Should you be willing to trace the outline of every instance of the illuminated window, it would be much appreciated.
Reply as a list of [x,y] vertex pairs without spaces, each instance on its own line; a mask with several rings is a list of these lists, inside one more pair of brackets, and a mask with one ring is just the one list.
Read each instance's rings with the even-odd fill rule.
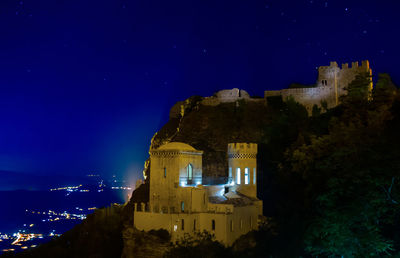
[[240,184],[241,183],[241,179],[240,176],[241,178],[241,173],[240,168],[237,168],[237,173],[236,178],[237,184]]
[[184,230],[184,219],[182,219],[181,222],[181,228],[183,232]]
[[187,167],[187,178],[188,184],[191,184],[191,182],[193,178],[193,168],[192,164],[189,164]]
[[256,168],[253,168],[253,184],[256,184]]
[[229,178],[232,178],[232,167],[229,167]]
[[181,211],[184,212],[184,202],[182,200],[181,205]]
[[167,174],[167,170],[165,166],[164,168],[164,178],[166,178]]
[[215,228],[215,220],[212,220],[212,224],[211,222],[212,226],[212,229],[214,232]]
[[250,179],[249,178],[250,174],[249,176],[249,168],[245,168],[245,184],[249,184]]
[[174,230],[176,233],[178,226],[177,225],[174,225]]

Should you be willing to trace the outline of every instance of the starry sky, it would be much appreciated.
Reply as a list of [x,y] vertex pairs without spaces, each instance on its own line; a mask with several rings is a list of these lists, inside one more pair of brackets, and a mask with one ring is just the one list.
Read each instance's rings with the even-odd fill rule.
[[194,95],[209,96],[220,89],[237,88],[245,89],[252,95],[262,96],[264,90],[285,88],[292,82],[308,84],[314,83],[317,75],[316,67],[334,61],[339,63],[368,59],[375,75],[382,72],[389,72],[396,83],[400,85],[399,60],[400,0],[359,1],[323,0],[291,1],[277,0],[231,1],[201,0],[195,1],[127,0],[0,0],[0,170],[19,171],[51,176],[60,174],[83,175],[94,172],[106,175],[140,175],[152,136],[168,119],[169,108],[176,102]]

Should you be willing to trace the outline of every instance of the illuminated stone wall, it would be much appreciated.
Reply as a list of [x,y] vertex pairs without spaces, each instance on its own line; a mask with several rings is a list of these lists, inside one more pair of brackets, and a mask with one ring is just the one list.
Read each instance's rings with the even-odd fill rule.
[[[264,91],[264,97],[267,98],[271,96],[282,96],[282,98],[285,102],[289,97],[293,97],[298,102],[305,106],[310,115],[314,104],[321,108],[321,102],[324,101],[327,103],[327,107],[330,108],[337,106],[339,103],[339,97],[346,94],[345,88],[354,80],[357,74],[366,73],[372,75],[372,71],[369,66],[369,62],[366,60],[361,62],[360,66],[358,62],[353,62],[350,68],[347,63],[343,64],[341,69],[336,62],[331,62],[329,66],[320,66],[318,69],[318,77],[316,87],[310,88],[302,88],[284,89],[276,91]],[[370,86],[370,90],[372,90],[372,83]]]
[[[236,239],[250,231],[258,228],[259,218],[259,210],[262,209],[262,202],[258,201],[255,205],[239,207],[234,207],[234,205],[214,204],[209,204],[211,209],[207,212],[168,213],[159,213],[151,211],[135,211],[134,220],[134,225],[137,229],[145,231],[163,229],[167,230],[171,235],[171,241],[175,241],[184,237],[185,234],[193,235],[197,232],[199,233],[205,230],[214,235],[216,240],[221,242],[227,246],[232,245]],[[213,224],[214,219],[214,229],[212,228]],[[182,228],[182,222],[184,225]]]

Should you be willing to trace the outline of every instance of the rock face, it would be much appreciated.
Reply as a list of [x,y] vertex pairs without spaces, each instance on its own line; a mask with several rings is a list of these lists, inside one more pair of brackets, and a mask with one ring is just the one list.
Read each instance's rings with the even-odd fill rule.
[[[198,98],[191,98],[180,104],[182,117],[178,118],[172,117],[154,136],[152,140],[150,149],[155,149],[164,144],[173,141],[186,143],[197,149],[204,151],[203,158],[203,177],[226,177],[228,172],[227,163],[227,144],[233,142],[259,142],[262,137],[262,128],[269,120],[266,107],[263,101],[246,101],[243,99],[233,102],[220,103],[218,106],[204,105],[203,100]],[[144,171],[147,176],[149,171]],[[176,105],[172,109],[176,109]]]

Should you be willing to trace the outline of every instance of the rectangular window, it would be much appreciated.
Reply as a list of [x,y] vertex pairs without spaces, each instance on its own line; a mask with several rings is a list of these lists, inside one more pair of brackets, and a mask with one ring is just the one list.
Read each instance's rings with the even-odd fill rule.
[[194,231],[196,231],[196,219],[194,219],[193,230]]
[[232,178],[232,167],[229,167],[229,178]]
[[240,176],[241,178],[241,173],[240,168],[237,168],[237,172],[236,179],[237,184],[240,184],[241,183],[241,179]]
[[184,230],[184,219],[182,219],[181,222],[181,228],[183,232]]
[[256,185],[256,168],[253,168],[253,184]]
[[167,171],[165,166],[164,168],[164,177],[165,179],[167,175]]
[[184,202],[182,200],[181,205],[181,212],[184,212]]
[[250,176],[249,173],[249,168],[245,168],[245,184],[249,184],[250,179],[249,176]]
[[230,223],[230,230],[232,233],[234,228],[233,227],[233,220],[231,220]]
[[212,226],[212,229],[214,232],[215,228],[216,224],[215,226],[215,220],[212,220],[212,224],[211,222]]

